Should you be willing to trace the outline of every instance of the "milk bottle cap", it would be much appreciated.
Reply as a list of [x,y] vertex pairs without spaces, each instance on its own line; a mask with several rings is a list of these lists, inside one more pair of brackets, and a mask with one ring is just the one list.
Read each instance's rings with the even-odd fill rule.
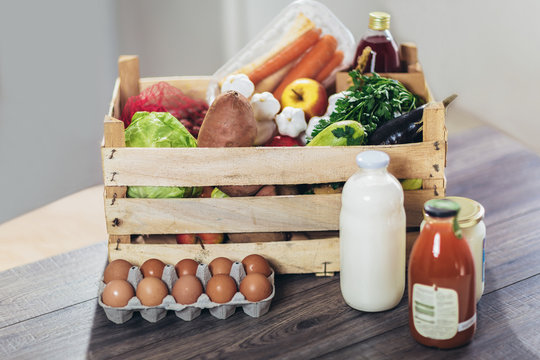
[[377,169],[387,167],[389,163],[390,159],[388,155],[384,152],[380,151],[369,150],[371,151],[366,151],[359,153],[356,157],[356,162],[359,167],[365,169]]

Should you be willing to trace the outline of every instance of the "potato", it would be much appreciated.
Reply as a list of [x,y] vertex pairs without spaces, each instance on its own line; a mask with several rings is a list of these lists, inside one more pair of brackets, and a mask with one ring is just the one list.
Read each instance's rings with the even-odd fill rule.
[[[208,110],[203,122],[197,139],[198,147],[247,147],[252,146],[257,134],[257,126],[252,107],[247,98],[235,91],[230,91],[221,94],[216,98]],[[255,194],[261,187],[260,185],[251,185],[247,186],[220,186],[219,189],[231,197],[246,196]]]
[[264,242],[287,241],[288,233],[278,232],[258,232],[256,233],[238,233],[228,234],[229,241],[227,242],[234,243],[245,243]]
[[219,189],[226,194],[231,197],[239,197],[250,196],[256,194],[262,186],[263,185],[249,185],[237,186],[232,185],[228,186],[219,186]]
[[278,195],[297,195],[300,193],[297,187],[298,186],[292,185],[278,185],[280,186],[276,186]]
[[257,192],[255,196],[275,196],[277,195],[276,186],[272,185],[265,185]]
[[201,127],[197,141],[199,147],[243,147],[252,146],[257,134],[257,127],[252,108],[250,102],[242,95],[235,91],[229,91],[218,96],[214,101],[208,110]]

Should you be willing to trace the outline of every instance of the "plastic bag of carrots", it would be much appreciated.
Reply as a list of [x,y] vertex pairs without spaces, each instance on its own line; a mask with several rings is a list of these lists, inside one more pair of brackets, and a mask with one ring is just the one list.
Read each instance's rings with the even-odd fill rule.
[[313,78],[327,87],[334,83],[336,73],[349,67],[353,62],[356,49],[356,43],[352,34],[338,18],[325,6],[318,2],[311,0],[299,0],[290,4],[259,34],[237,54],[213,74],[215,81],[210,85],[207,98],[210,104],[218,93],[224,79],[229,75],[241,73],[246,74],[255,85],[255,93],[272,92],[277,99],[281,99],[281,93],[289,83],[298,78]]

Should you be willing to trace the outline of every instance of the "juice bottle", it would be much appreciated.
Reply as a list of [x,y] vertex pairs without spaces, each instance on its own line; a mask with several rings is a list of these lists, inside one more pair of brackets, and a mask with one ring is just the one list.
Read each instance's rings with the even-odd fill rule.
[[388,310],[399,304],[405,289],[405,273],[406,227],[403,190],[398,180],[387,171],[390,156],[380,151],[365,151],[357,155],[356,161],[360,169],[347,180],[342,193],[342,205],[340,215],[340,286],[345,302],[354,309],[371,312]]
[[419,236],[414,245],[410,256],[408,274],[409,316],[409,325],[413,338],[420,343],[428,346],[440,348],[452,348],[461,346],[469,342],[473,337],[476,325],[475,276],[474,261],[467,241],[462,237],[456,219],[460,207],[456,202],[446,199],[433,199],[424,204],[425,218],[425,224]]
[[389,29],[390,25],[390,15],[383,12],[371,12],[369,15],[369,22],[368,29],[359,43],[355,57],[356,62],[366,46],[370,46],[372,50],[372,54],[368,60],[365,71],[366,73],[373,72],[400,72],[401,66],[399,56],[398,47],[392,36]]

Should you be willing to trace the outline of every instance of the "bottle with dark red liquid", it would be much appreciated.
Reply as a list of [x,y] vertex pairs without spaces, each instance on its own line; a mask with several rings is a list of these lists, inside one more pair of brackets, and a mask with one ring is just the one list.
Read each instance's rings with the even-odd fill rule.
[[365,73],[374,72],[382,73],[393,72],[400,72],[401,70],[398,47],[390,32],[390,14],[383,12],[371,12],[369,15],[369,26],[367,31],[362,38],[358,46],[355,58],[355,63],[366,46],[371,47],[372,53],[368,60],[366,67],[364,70]]
[[420,343],[427,346],[441,348],[455,348],[469,343],[475,333],[476,323],[475,276],[474,261],[467,240],[462,237],[456,218],[460,208],[457,203],[447,199],[434,199],[425,203],[425,224],[411,251],[408,270],[409,324],[413,338]]

